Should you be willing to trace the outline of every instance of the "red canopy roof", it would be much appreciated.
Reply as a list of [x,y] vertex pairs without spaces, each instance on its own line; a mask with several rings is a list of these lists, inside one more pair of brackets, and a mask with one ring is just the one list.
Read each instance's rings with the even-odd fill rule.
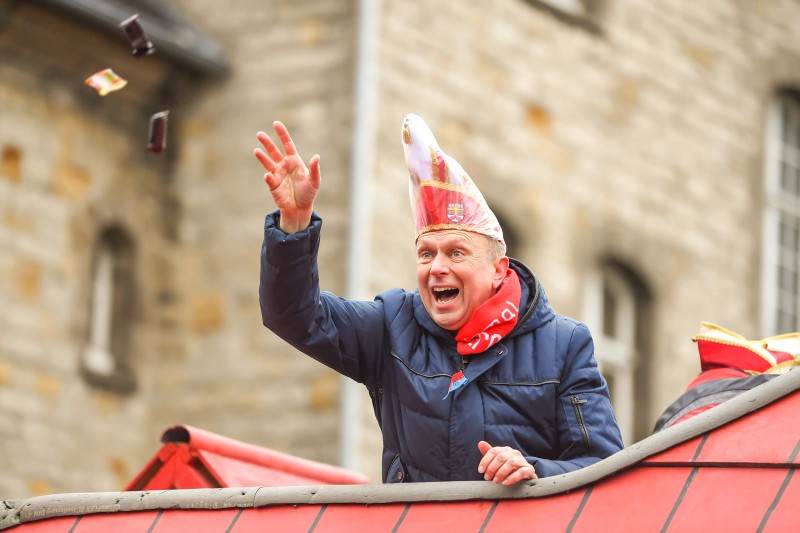
[[245,443],[204,430],[185,425],[178,425],[166,430],[160,440],[165,444],[125,489],[126,491],[168,489],[211,488],[261,486],[287,486],[329,484],[349,484],[368,483],[366,476],[341,468]]

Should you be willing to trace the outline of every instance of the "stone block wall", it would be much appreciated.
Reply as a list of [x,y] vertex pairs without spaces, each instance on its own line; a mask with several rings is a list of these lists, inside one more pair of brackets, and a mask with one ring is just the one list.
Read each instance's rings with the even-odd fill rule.
[[[158,448],[158,436],[169,425],[183,423],[320,461],[339,461],[341,381],[335,373],[296,352],[261,326],[258,304],[258,265],[264,215],[273,207],[254,156],[255,134],[280,119],[288,125],[302,156],[322,155],[323,182],[318,208],[325,221],[320,259],[322,288],[345,294],[354,109],[357,2],[336,0],[175,0],[174,6],[221,45],[232,68],[224,79],[204,80],[182,76],[156,56],[135,64],[125,49],[25,2],[0,30],[0,450],[0,495],[8,499],[49,492],[120,489]],[[758,336],[760,222],[766,116],[776,88],[800,83],[800,49],[796,47],[800,5],[790,2],[602,0],[586,18],[569,18],[530,0],[400,2],[385,0],[380,5],[373,167],[370,172],[368,283],[371,294],[397,286],[414,287],[413,234],[399,127],[407,112],[423,115],[444,148],[468,170],[512,236],[510,254],[527,262],[540,277],[556,310],[582,320],[587,275],[601,260],[614,259],[637,273],[652,294],[648,424],[698,372],[696,349],[690,340],[704,319],[753,337]],[[97,228],[109,221],[122,221],[137,240],[137,302],[133,355],[138,390],[127,396],[97,390],[81,379],[78,364],[87,326],[91,254]],[[147,118],[166,95],[170,94],[171,130],[167,157],[155,159],[142,152]],[[91,65],[113,64],[129,70],[137,84],[101,99],[81,84]],[[379,436],[363,393],[358,468],[379,482]],[[77,43],[67,61],[55,61],[49,51]]]
[[[87,32],[85,28],[35,3],[2,2],[3,22],[0,31],[0,278],[0,469],[0,493],[7,499],[45,493],[122,488],[151,454],[153,438],[142,431],[151,409],[152,371],[159,328],[159,295],[164,289],[159,269],[166,242],[164,206],[167,201],[168,161],[145,152],[149,116],[159,104],[169,67],[162,59],[152,58],[145,64],[135,63],[125,40]],[[133,281],[138,296],[128,327],[131,331],[130,361],[136,377],[136,389],[128,395],[91,387],[81,376],[81,360],[88,341],[93,260],[101,229],[112,225],[125,228],[135,244],[136,264]],[[83,82],[89,75],[111,65],[130,82],[128,90],[101,97]]]

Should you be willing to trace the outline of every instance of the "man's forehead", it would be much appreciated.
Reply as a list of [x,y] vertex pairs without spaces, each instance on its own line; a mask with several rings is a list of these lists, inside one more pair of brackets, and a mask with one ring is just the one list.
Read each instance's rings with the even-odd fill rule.
[[420,235],[417,240],[417,247],[448,243],[461,243],[474,245],[475,243],[482,242],[486,237],[478,233],[462,230],[435,230]]

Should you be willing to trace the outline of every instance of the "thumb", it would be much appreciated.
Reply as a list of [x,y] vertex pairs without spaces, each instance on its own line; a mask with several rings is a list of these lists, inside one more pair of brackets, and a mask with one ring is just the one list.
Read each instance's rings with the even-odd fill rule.
[[493,447],[487,442],[483,440],[478,443],[479,452],[480,451],[482,455],[484,455]]

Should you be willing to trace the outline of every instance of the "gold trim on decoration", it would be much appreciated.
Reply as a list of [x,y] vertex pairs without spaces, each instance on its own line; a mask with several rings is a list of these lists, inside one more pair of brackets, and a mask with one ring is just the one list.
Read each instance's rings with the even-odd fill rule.
[[796,366],[800,366],[800,361],[795,359],[782,362],[775,365],[763,372],[763,374],[776,373],[782,373]]
[[[787,341],[800,342],[800,332],[787,333],[756,340],[750,340],[745,337],[716,324],[703,321],[701,325],[701,333],[693,337],[694,342],[700,340],[748,349],[772,365],[772,368],[783,368],[784,363],[792,363],[784,366],[797,366],[794,362],[800,360],[800,354],[781,346],[775,347],[775,345]],[[787,353],[793,357],[793,361],[778,364],[776,358],[770,351],[769,344],[773,346],[772,351]]]
[[[744,348],[752,352],[760,357],[769,364],[773,366],[777,364],[776,358],[767,352],[765,355],[761,350],[767,351],[762,348],[763,347],[750,345],[745,342],[737,342],[729,340],[721,339],[717,337],[700,335],[693,336],[693,341],[706,341],[726,345]],[[753,344],[757,345],[759,341],[749,341]]]

